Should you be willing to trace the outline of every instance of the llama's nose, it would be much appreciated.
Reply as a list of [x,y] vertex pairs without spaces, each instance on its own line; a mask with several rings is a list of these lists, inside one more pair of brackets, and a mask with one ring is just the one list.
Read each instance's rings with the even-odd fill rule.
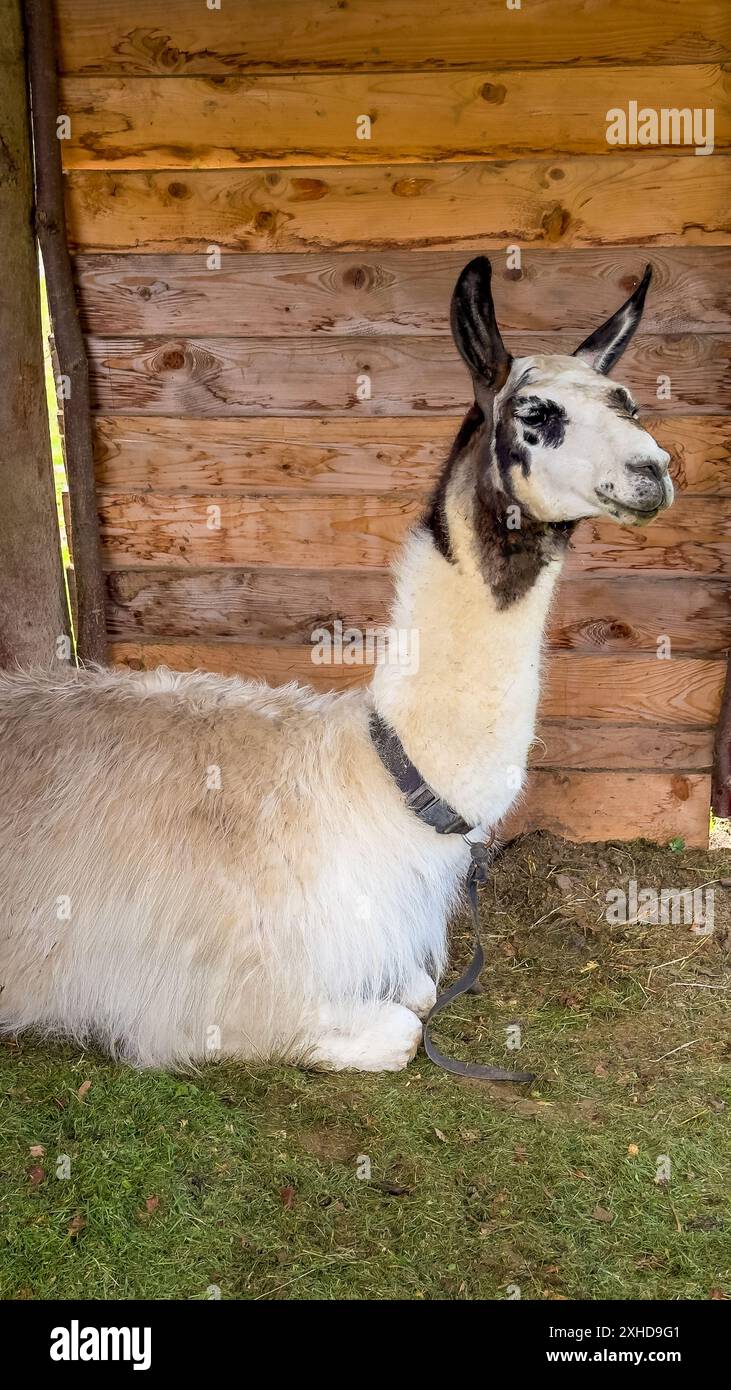
[[646,457],[630,461],[627,465],[629,471],[657,481],[661,483],[667,474],[670,455],[663,450],[657,457],[650,458]]

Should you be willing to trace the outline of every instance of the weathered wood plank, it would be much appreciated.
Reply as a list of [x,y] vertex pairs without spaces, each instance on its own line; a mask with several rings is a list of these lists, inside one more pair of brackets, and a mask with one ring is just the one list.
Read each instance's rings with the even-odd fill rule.
[[91,251],[204,252],[211,243],[235,251],[270,252],[431,247],[483,250],[508,244],[589,247],[596,245],[731,245],[731,215],[728,196],[731,159],[724,155],[684,160],[665,153],[602,158],[462,164],[309,168],[305,171],[253,170],[166,172],[70,172],[66,178],[69,240],[73,249]]
[[[424,496],[432,490],[458,428],[453,418],[346,419],[334,418],[186,419],[184,431],[175,418],[99,416],[94,421],[97,485],[119,491],[207,491],[211,489],[270,492],[300,490],[330,494],[348,492],[383,494],[413,490]],[[727,416],[647,417],[646,426],[673,456],[671,468],[676,485],[685,491],[702,494],[731,493],[731,422]]]
[[632,771],[670,769],[689,771],[711,771],[713,749],[713,730],[666,727],[651,728],[634,725],[616,725],[594,721],[574,721],[567,719],[538,723],[535,741],[528,763],[537,769],[612,770],[628,770]]
[[[661,661],[650,656],[590,657],[555,651],[547,662],[540,708],[541,719],[594,720],[625,724],[712,726],[717,718],[726,666],[725,661],[684,657]],[[343,689],[360,685],[370,677],[369,665],[319,664],[313,658],[317,646],[285,646],[222,642],[171,643],[119,641],[112,644],[112,661],[148,670],[162,664],[178,670],[204,669],[263,680],[275,686],[295,679],[322,689]]]
[[647,650],[657,653],[666,649],[665,638],[674,654],[699,652],[721,656],[731,644],[731,588],[728,583],[675,577],[669,580],[637,574],[629,578],[619,577],[614,570],[610,578],[589,578],[567,566],[566,581],[561,583],[549,621],[547,638],[551,647],[588,653],[614,653]]
[[660,844],[680,836],[688,846],[707,847],[709,830],[710,776],[643,772],[551,772],[537,771],[530,774],[524,801],[503,823],[501,833],[507,840],[517,833],[543,829],[575,842],[644,838]]
[[[190,640],[224,639],[296,645],[309,643],[314,628],[329,627],[338,619],[346,627],[375,628],[387,623],[393,588],[391,572],[379,570],[219,570],[189,573],[174,569],[112,571],[107,575],[109,632],[113,637]],[[596,579],[569,575],[561,585],[548,623],[547,646],[587,653],[625,653],[642,650],[658,651],[658,638],[668,638],[673,654],[699,652],[721,656],[731,644],[731,595],[725,583],[683,578],[666,581],[643,577]]]
[[[462,415],[472,400],[468,373],[449,338],[369,338],[271,340],[221,337],[196,339],[88,338],[93,408],[100,413],[231,416],[274,414],[320,415],[327,412],[382,417],[421,414]],[[731,409],[731,336],[706,333],[694,335],[638,335],[625,351],[620,379],[630,383],[641,407],[661,414],[718,413]],[[576,345],[576,333],[504,335],[506,344],[514,356],[545,352],[571,352]],[[672,399],[657,399],[659,375],[671,379]],[[357,399],[367,380],[370,399]]]
[[205,641],[220,638],[259,643],[307,645],[315,628],[330,627],[338,619],[346,626],[374,629],[386,623],[394,587],[390,570],[282,570],[265,568],[181,573],[180,569],[111,571],[107,576],[107,607],[109,630],[116,637]]
[[434,68],[488,64],[495,67],[621,63],[673,63],[721,60],[731,55],[728,8],[722,0],[599,0],[532,0],[517,12],[480,0],[451,0],[449,6],[425,0],[349,0],[346,5],[297,0],[247,0],[245,23],[239,6],[226,3],[213,14],[198,0],[146,0],[144,5],[121,0],[56,0],[60,67],[63,72],[119,74],[228,74],[239,71]]
[[272,685],[281,685],[293,680],[313,686],[319,690],[345,689],[361,685],[370,678],[372,669],[370,665],[346,666],[341,664],[317,665],[312,661],[312,645],[290,646],[270,644],[197,641],[188,643],[120,640],[111,644],[111,662],[137,669],[153,669],[162,664],[179,671],[201,669],[263,681]]
[[[74,261],[78,300],[84,331],[99,336],[142,336],[146,335],[291,337],[307,335],[448,335],[451,292],[466,259],[462,252],[391,252],[368,260],[341,253],[309,256],[227,255],[216,270],[202,256],[80,256]],[[638,284],[649,253],[623,247],[598,250],[534,250],[524,255],[521,269],[508,269],[505,256],[493,256],[493,294],[502,330],[549,331],[568,326],[585,333],[607,318]],[[726,328],[731,318],[731,247],[654,249],[650,258],[653,269],[652,286],[643,317],[643,332],[695,333]]]
[[715,815],[721,818],[728,818],[731,813],[731,650],[728,656],[727,669],[719,716],[715,734],[712,779],[712,805]]
[[[349,495],[259,494],[252,496],[103,492],[99,496],[101,534],[106,567],[169,566],[268,566],[292,568],[383,568],[392,562],[407,533],[423,514],[423,500],[411,494],[389,494],[382,497]],[[568,573],[616,574],[627,573],[727,575],[731,572],[731,500],[682,497],[648,528],[620,527],[611,519],[585,521],[576,529],[566,563]]]
[[540,706],[542,718],[600,719],[613,723],[644,722],[661,725],[685,724],[694,725],[714,724],[718,716],[725,665],[724,660],[683,657],[663,661],[649,656],[586,656],[565,652],[553,652],[547,664],[546,680]]
[[609,576],[626,571],[643,571],[670,577],[682,573],[731,578],[731,507],[728,499],[709,499],[681,496],[669,511],[663,513],[647,528],[629,530],[608,519],[591,519],[581,523],[574,535],[567,568],[575,572]]
[[151,493],[123,495],[106,492],[99,496],[101,532],[107,568],[135,565],[256,565],[341,568],[385,567],[424,508],[413,496],[392,495],[382,499],[289,495],[247,497],[176,495]]
[[[187,418],[183,432],[176,419],[163,417],[98,416],[94,419],[97,486],[116,490],[203,491],[214,489],[278,492],[304,489],[320,493],[414,491],[427,496],[446,458],[458,426],[453,418],[348,419],[321,417],[238,419]],[[718,448],[728,420],[719,416]],[[729,451],[729,487],[731,491],[731,447]]]
[[[60,84],[60,109],[70,117],[70,137],[62,142],[66,169],[239,168],[249,166],[411,163],[616,154],[618,146],[607,142],[607,111],[627,106],[641,91],[643,108],[660,111],[673,92],[673,105],[691,111],[716,110],[711,150],[726,151],[731,141],[731,116],[726,97],[725,73],[718,64],[568,69],[559,76],[551,69],[529,69],[421,72],[197,77],[66,77]],[[667,128],[664,143],[678,156],[693,157],[703,131],[694,136],[690,119],[688,130]],[[658,150],[659,132],[654,146],[632,145],[640,156]],[[364,116],[372,123],[365,138],[358,130]]]

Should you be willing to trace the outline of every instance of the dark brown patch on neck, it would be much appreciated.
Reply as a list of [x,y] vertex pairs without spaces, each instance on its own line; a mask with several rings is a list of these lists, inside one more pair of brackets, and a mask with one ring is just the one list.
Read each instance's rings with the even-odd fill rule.
[[474,516],[475,533],[483,576],[493,595],[499,610],[504,610],[522,598],[534,585],[547,564],[563,557],[576,524],[572,522],[544,523],[533,520],[510,494],[498,490],[487,475],[481,473],[475,493]]

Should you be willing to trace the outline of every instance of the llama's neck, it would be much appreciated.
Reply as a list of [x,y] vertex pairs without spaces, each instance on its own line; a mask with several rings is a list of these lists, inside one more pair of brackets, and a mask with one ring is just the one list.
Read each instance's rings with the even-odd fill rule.
[[[485,536],[478,545],[467,517],[450,516],[450,536],[457,556],[452,562],[439,553],[428,530],[419,528],[410,536],[397,573],[397,594],[391,622],[400,635],[415,633],[418,649],[411,642],[409,664],[381,663],[375,672],[371,694],[377,710],[398,734],[406,751],[426,781],[470,823],[489,827],[505,813],[518,792],[534,730],[539,688],[541,644],[551,597],[561,566],[562,547],[557,547],[555,557],[539,563],[529,585],[521,582],[507,558],[507,573],[518,580],[513,587],[517,596],[506,600],[506,592],[485,582]],[[498,544],[497,564],[506,560],[504,547]],[[520,573],[523,556],[514,559]]]

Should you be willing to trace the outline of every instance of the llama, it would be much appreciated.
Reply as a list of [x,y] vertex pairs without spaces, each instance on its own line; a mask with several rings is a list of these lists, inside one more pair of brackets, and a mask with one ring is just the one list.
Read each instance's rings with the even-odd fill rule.
[[[605,380],[640,321],[651,269],[626,303],[571,356],[544,354],[510,359],[495,322],[489,260],[477,257],[460,274],[452,301],[452,334],[474,383],[474,402],[457,436],[425,519],[408,537],[397,567],[393,626],[420,632],[418,670],[381,663],[368,688],[325,696],[293,684],[281,689],[206,673],[73,671],[62,677],[38,671],[0,675],[0,1028],[96,1041],[137,1067],[186,1068],[212,1057],[283,1059],[327,1069],[398,1070],[413,1058],[445,964],[448,920],[459,901],[474,842],[500,821],[518,794],[534,732],[542,640],[548,609],[573,527],[581,517],[606,516],[641,526],[673,501],[667,454],[641,426],[629,391]],[[408,757],[425,783],[470,827],[470,835],[440,834],[411,810],[373,738],[374,721]]]

